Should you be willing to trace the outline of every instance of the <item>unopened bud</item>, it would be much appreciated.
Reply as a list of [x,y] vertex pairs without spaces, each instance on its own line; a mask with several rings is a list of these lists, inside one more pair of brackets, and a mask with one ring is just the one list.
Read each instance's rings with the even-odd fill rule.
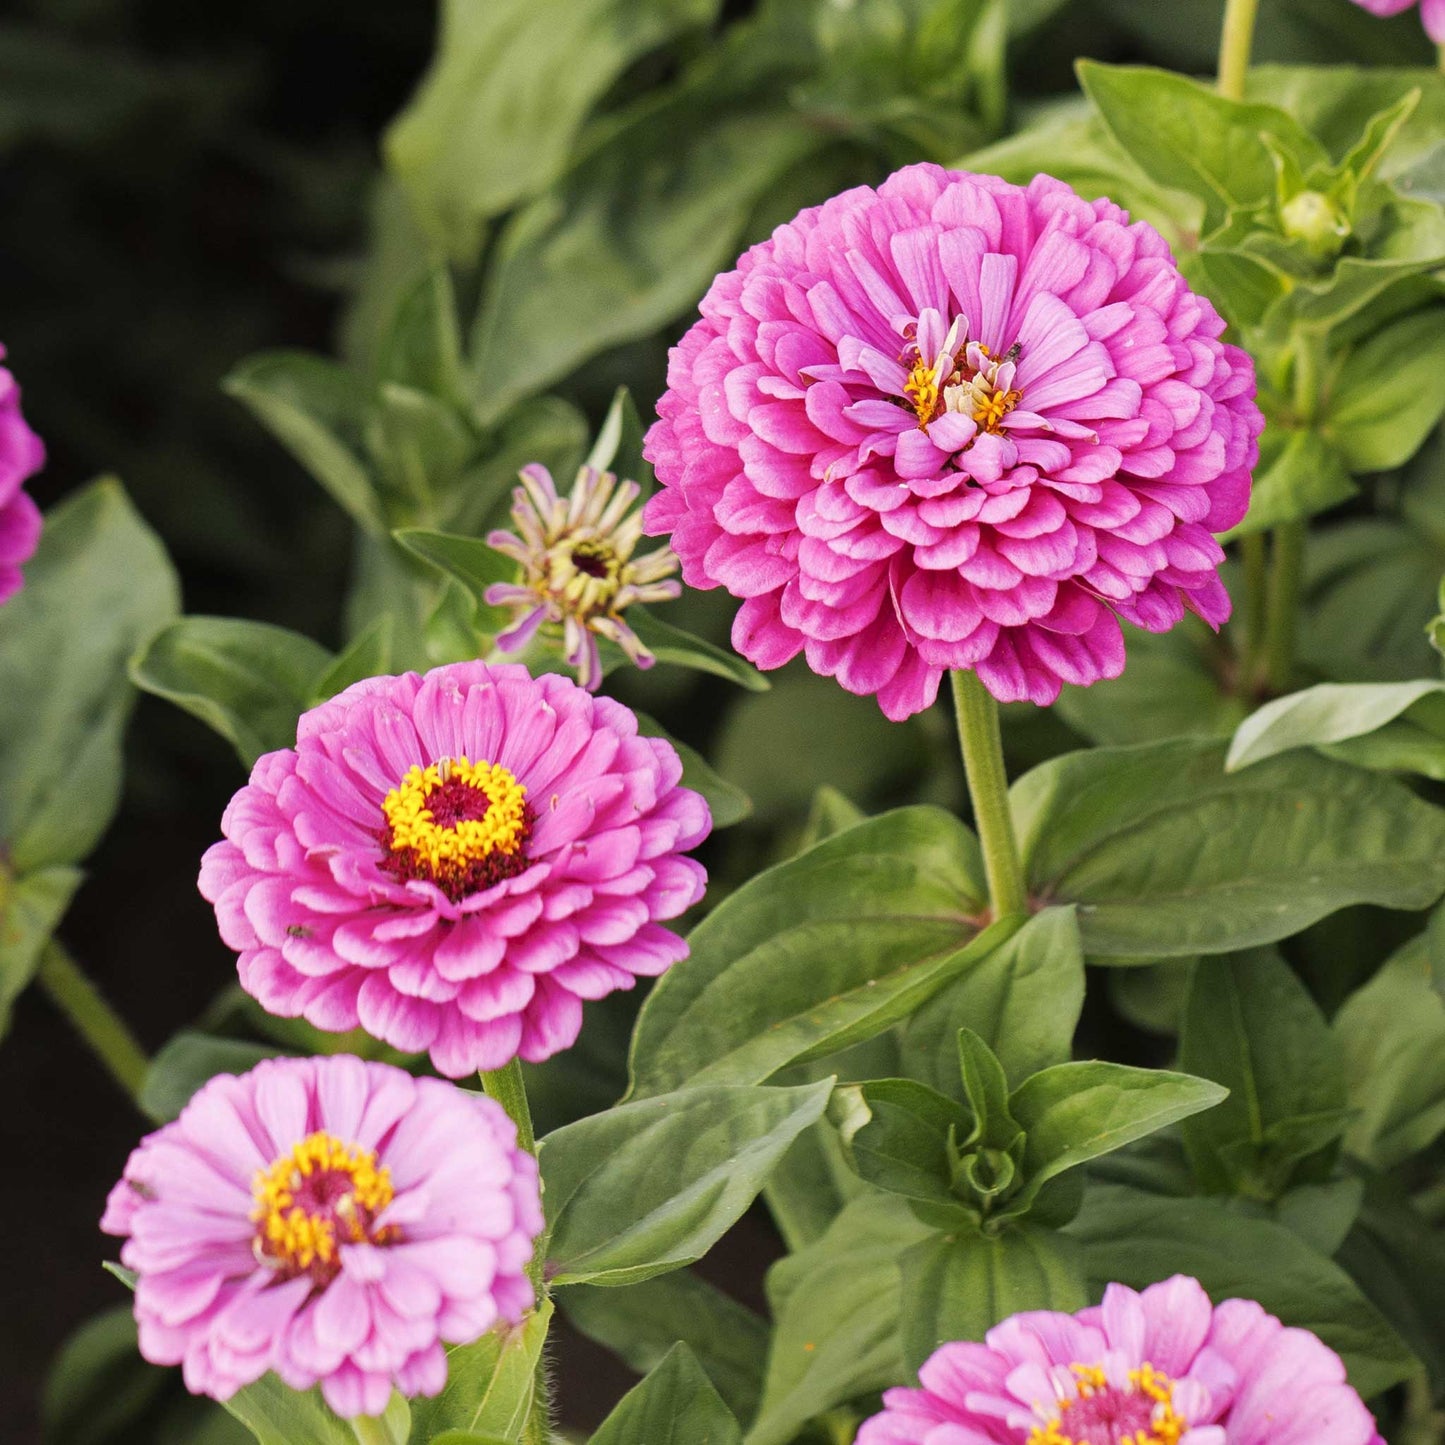
[[1291,239],[1302,241],[1314,258],[1323,260],[1336,256],[1351,232],[1350,223],[1328,196],[1316,191],[1307,190],[1300,193],[1281,208],[1281,223],[1284,234]]

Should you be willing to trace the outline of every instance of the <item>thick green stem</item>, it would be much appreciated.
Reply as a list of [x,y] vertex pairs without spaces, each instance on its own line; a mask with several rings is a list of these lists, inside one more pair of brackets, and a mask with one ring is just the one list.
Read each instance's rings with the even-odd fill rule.
[[62,1012],[121,1087],[137,1104],[151,1062],[130,1029],[106,1001],[95,985],[59,941],[52,938],[43,951],[37,976],[37,983]]
[[1267,626],[1264,644],[1264,673],[1269,690],[1276,695],[1289,691],[1292,682],[1297,624],[1302,588],[1306,524],[1302,521],[1285,523],[1274,530],[1273,552],[1268,591]]
[[992,911],[995,918],[1027,911],[1028,897],[1010,809],[997,702],[972,670],[952,672],[951,677],[958,731],[964,766],[982,849]]
[[1224,97],[1235,100],[1243,100],[1256,22],[1259,0],[1227,0],[1222,32],[1218,68],[1218,90]]

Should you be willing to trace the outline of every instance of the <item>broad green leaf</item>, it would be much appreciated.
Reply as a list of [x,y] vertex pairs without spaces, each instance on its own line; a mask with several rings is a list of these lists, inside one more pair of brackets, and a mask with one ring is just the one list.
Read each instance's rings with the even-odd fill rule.
[[158,633],[132,663],[131,676],[138,688],[171,701],[204,722],[233,745],[248,770],[262,754],[295,745],[297,717],[313,703],[315,680],[332,665],[328,651],[304,635],[269,624],[225,617],[191,616],[180,618]]
[[872,1193],[848,1205],[821,1239],[775,1264],[767,1275],[767,1291],[775,1325],[763,1396],[757,1420],[745,1437],[746,1445],[790,1445],[806,1421],[851,1398],[902,1382],[907,1377],[899,1337],[902,1303],[899,1261],[903,1252],[933,1234],[915,1218],[903,1199]]
[[472,1344],[450,1346],[447,1350],[447,1381],[441,1395],[411,1401],[411,1445],[427,1445],[448,1430],[457,1430],[512,1441],[519,1440],[533,1403],[534,1381],[554,1307],[548,1299],[529,1314],[519,1326],[500,1325]]
[[1047,908],[1030,918],[1021,929],[913,1013],[903,1034],[902,1057],[905,1071],[948,1096],[962,1100],[956,1046],[959,1029],[969,1028],[990,1046],[1013,1085],[1036,1071],[1067,1060],[1084,999],[1084,965],[1077,923],[1072,908]]
[[1181,1068],[1227,1087],[1230,1096],[1219,1105],[1183,1121],[1182,1136],[1198,1180],[1208,1192],[1238,1192],[1255,1198],[1276,1199],[1288,1185],[1295,1164],[1344,1131],[1346,1102],[1341,1055],[1321,1011],[1293,971],[1273,948],[1260,948],[1222,958],[1202,960],[1194,970],[1184,1018],[1179,1059]]
[[1159,1069],[1138,1068],[1102,1061],[1079,1061],[1055,1065],[1028,1078],[1009,1096],[1009,1109],[1025,1132],[1024,1168],[1025,1188],[1011,1207],[1028,1206],[1047,1180],[1220,1103],[1228,1092],[1212,1081]]
[[1352,1386],[1366,1399],[1408,1377],[1417,1366],[1407,1345],[1345,1272],[1282,1225],[1245,1215],[1214,1198],[1171,1198],[1142,1193],[1124,1186],[1091,1183],[1081,1212],[1067,1230],[1084,1245],[1089,1276],[1099,1286],[1115,1280],[1138,1289],[1179,1272],[1197,1278],[1216,1302],[1233,1297],[1255,1300],[1285,1323],[1314,1332],[1344,1358]]
[[761,1391],[769,1336],[768,1327],[759,1316],[689,1270],[680,1270],[623,1288],[565,1290],[560,1298],[565,1315],[583,1334],[617,1354],[632,1368],[642,1374],[654,1368],[678,1340],[688,1346],[727,1405],[740,1422],[753,1418]]
[[1249,510],[1244,520],[1227,535],[1227,539],[1267,530],[1287,522],[1302,520],[1323,513],[1357,495],[1359,490],[1349,471],[1354,459],[1342,454],[1340,447],[1316,430],[1286,430],[1270,425],[1261,441],[1261,455],[1254,481]]
[[85,875],[78,869],[65,866],[45,867],[17,879],[0,860],[0,1039],[8,1029],[12,1005],[38,971],[46,944],[57,927]]
[[303,352],[276,351],[250,357],[227,376],[223,387],[257,417],[363,530],[380,537],[387,529],[385,512],[365,457],[364,438],[372,399],[369,387],[357,376],[333,361]]
[[1392,779],[1348,767],[1305,750],[1281,756],[1234,774],[1223,771],[1225,744],[1183,739],[1160,744],[1068,754],[1039,766],[1015,784],[1011,795],[1032,894],[1075,904],[1088,956],[1174,957],[1239,949],[1284,937],[1345,906],[1363,901],[1406,910],[1427,907],[1445,888],[1445,816]]
[[950,1145],[967,1137],[974,1122],[963,1106],[923,1084],[907,1079],[885,1079],[838,1087],[830,1109],[851,1162],[863,1179],[894,1194],[956,1208],[960,1201],[951,1188]]
[[1415,453],[1445,413],[1445,307],[1430,307],[1387,325],[1352,352],[1331,391],[1324,419],[1325,431],[1353,472],[1383,471],[1405,464]]
[[1117,67],[1082,61],[1078,67],[1081,83],[1117,141],[1152,179],[1160,184],[1188,192],[1206,203],[1206,215],[1218,221],[1228,209],[1273,197],[1276,171],[1262,136],[1269,135],[1305,168],[1329,159],[1323,149],[1289,114],[1272,106],[1230,101],[1213,89],[1178,74],[1144,67]]
[[1445,1000],[1434,984],[1429,959],[1422,950],[1405,950],[1389,962],[1372,981],[1349,997],[1334,1020],[1334,1032],[1344,1056],[1344,1080],[1355,1115],[1345,1136],[1349,1152],[1381,1169],[1393,1168],[1430,1146],[1445,1130]]
[[630,1051],[634,1095],[648,1096],[687,1082],[760,1082],[788,1064],[839,1050],[889,1027],[992,951],[1018,924],[1007,920],[975,936],[980,888],[977,843],[959,820],[941,810],[916,806],[868,820],[757,876],[722,903],[690,936],[690,956],[665,973],[643,1007]]
[[685,1343],[678,1343],[640,1384],[628,1393],[593,1435],[591,1445],[741,1445],[742,1437],[737,1421]]
[[217,1074],[243,1074],[264,1059],[278,1056],[281,1050],[242,1040],[226,1039],[191,1031],[182,1031],[170,1039],[153,1058],[143,1084],[138,1102],[143,1111],[156,1123],[165,1123],[176,1118],[198,1089]]
[[483,221],[546,188],[573,161],[578,134],[590,111],[631,62],[684,32],[707,25],[717,13],[719,0],[575,0],[562,7],[537,6],[526,0],[444,0],[436,56],[416,95],[391,127],[384,142],[388,166],[409,192],[419,213],[457,261],[469,264],[475,257]]
[[1027,1310],[1050,1310],[1072,1313],[1091,1303],[1084,1276],[1082,1254],[1077,1241],[1062,1233],[1024,1222],[991,1235],[967,1231],[951,1235],[935,1235],[907,1249],[900,1258],[902,1294],[909,1304],[902,1318],[902,1346],[908,1370],[916,1371],[940,1345],[951,1341],[982,1340],[987,1331],[1011,1315]]
[[[767,1208],[789,1251],[794,1252],[821,1237],[849,1201],[870,1190],[848,1162],[836,1128],[826,1116],[803,1132],[790,1148],[768,1180],[763,1193]],[[844,1059],[829,1060],[829,1064],[841,1067]],[[816,1063],[811,1069],[825,1067]]]
[[509,608],[492,606],[485,601],[485,592],[492,584],[516,582],[519,568],[515,560],[491,547],[482,539],[422,529],[405,529],[394,533],[395,540],[408,551],[460,584],[471,601],[474,627],[478,633],[496,633],[507,626],[513,615]]
[[357,682],[388,673],[392,665],[393,617],[383,614],[358,634],[346,648],[311,683],[310,702],[313,706],[328,700]]
[[[262,1379],[240,1391],[223,1404],[226,1411],[252,1431],[259,1445],[358,1445],[350,1427],[327,1407],[318,1388],[304,1393],[291,1390],[274,1374],[267,1374]],[[406,1402],[398,1395],[393,1395],[388,1417],[395,1412],[400,1420],[405,1421]],[[407,1439],[404,1423],[398,1438]]]
[[539,1155],[552,1231],[549,1247],[549,1274],[555,1284],[629,1285],[701,1258],[747,1208],[786,1149],[824,1110],[833,1084],[829,1080],[798,1088],[702,1086],[623,1105],[562,1128],[546,1137]]
[[1295,748],[1325,746],[1372,734],[1421,705],[1421,711],[1445,724],[1445,683],[1429,680],[1402,684],[1324,684],[1268,702],[1240,725],[1230,745],[1225,768],[1234,772]]
[[125,673],[127,658],[178,611],[178,584],[162,545],[133,507],[118,481],[105,480],[86,487],[49,512],[36,554],[26,566],[26,586],[5,604],[0,632],[0,853],[16,874],[79,862],[90,853],[110,822],[121,791],[122,736],[135,696]]
[[60,1445],[107,1445],[152,1403],[165,1387],[166,1374],[144,1362],[138,1354],[137,1329],[130,1306],[112,1308],[87,1321],[68,1338],[47,1375],[41,1406],[41,1421],[45,1440]]
[[640,605],[635,605],[626,612],[626,619],[637,636],[659,661],[687,667],[723,678],[753,692],[769,690],[770,683],[757,669],[736,654],[717,647],[657,617]]
[[472,341],[475,401],[484,416],[501,414],[608,348],[648,334],[693,306],[716,274],[733,263],[749,213],[774,180],[820,146],[822,138],[789,115],[756,103],[731,111],[690,90],[642,108],[633,120],[618,123],[557,189],[521,210],[506,224],[490,267]]
[[647,736],[659,737],[670,743],[678,753],[683,765],[681,783],[701,793],[708,803],[714,829],[729,827],[747,818],[752,812],[752,802],[747,794],[719,774],[700,753],[671,735],[654,719],[644,714],[637,713],[639,732]]

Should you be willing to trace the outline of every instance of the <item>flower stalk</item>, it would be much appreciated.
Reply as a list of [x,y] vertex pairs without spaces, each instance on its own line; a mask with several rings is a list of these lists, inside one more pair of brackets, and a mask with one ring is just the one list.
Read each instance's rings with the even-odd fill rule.
[[98,988],[59,941],[52,938],[43,951],[36,981],[128,1096],[139,1106],[141,1092],[151,1061],[130,1029],[104,998]]
[[952,671],[951,678],[961,751],[981,845],[993,918],[1025,912],[1029,901],[1013,824],[1002,746],[998,704],[973,670]]
[[1243,100],[1253,43],[1259,0],[1227,0],[1222,32],[1218,68],[1218,88],[1221,95],[1233,100]]

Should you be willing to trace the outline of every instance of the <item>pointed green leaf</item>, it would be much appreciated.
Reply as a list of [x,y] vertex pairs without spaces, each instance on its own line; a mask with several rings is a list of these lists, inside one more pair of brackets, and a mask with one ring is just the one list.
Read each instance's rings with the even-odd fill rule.
[[63,866],[43,868],[17,879],[0,860],[0,1038],[8,1029],[12,1005],[36,974],[47,942],[58,926],[84,876],[79,869]]
[[392,666],[392,640],[395,619],[389,614],[383,614],[357,635],[311,684],[311,704],[315,705],[328,700],[357,682],[388,673]]
[[720,677],[753,692],[768,691],[770,683],[757,669],[743,659],[660,619],[642,606],[634,605],[627,610],[626,619],[638,637],[659,661],[690,668]]
[[752,801],[747,794],[718,774],[700,753],[671,735],[653,717],[637,712],[639,732],[646,736],[659,737],[670,743],[678,753],[683,765],[681,784],[700,792],[708,803],[714,829],[729,827],[752,815]]
[[143,1111],[156,1123],[166,1123],[176,1118],[198,1089],[217,1074],[244,1074],[264,1059],[276,1057],[283,1051],[244,1040],[219,1038],[207,1034],[186,1030],[174,1035],[151,1060],[138,1101]]
[[742,1437],[738,1423],[686,1345],[679,1343],[639,1385],[629,1392],[593,1435],[591,1445],[741,1445]]

